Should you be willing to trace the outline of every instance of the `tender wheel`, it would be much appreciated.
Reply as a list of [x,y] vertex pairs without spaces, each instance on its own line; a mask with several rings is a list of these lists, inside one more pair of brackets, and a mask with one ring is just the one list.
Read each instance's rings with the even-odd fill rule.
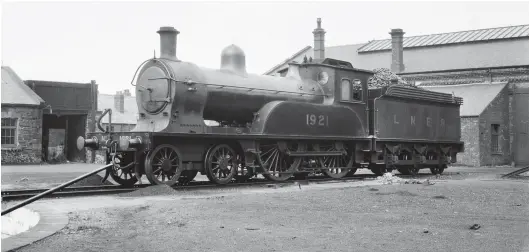
[[445,165],[441,165],[436,167],[431,167],[430,169],[431,173],[435,175],[439,175],[442,174],[447,166]]
[[[436,175],[441,174],[443,173],[445,168],[447,167],[446,164],[441,164],[443,165],[438,165],[435,167],[430,167],[430,170],[432,174]],[[438,153],[434,151],[429,151],[426,156],[426,159],[429,160],[437,160],[439,161],[441,155]]]
[[412,166],[408,166],[406,170],[407,170],[407,175],[410,175],[415,176],[419,174],[420,168],[418,167]]
[[325,167],[330,169],[324,169],[323,172],[324,175],[331,178],[337,179],[345,177],[349,172],[349,168],[352,168],[354,160],[348,148],[341,143],[335,143],[337,144],[322,145],[318,148],[322,151],[329,151],[344,150],[348,153],[346,155],[338,156],[327,156],[323,157],[323,163]]
[[164,184],[171,186],[177,183],[180,176],[182,172],[182,159],[179,151],[172,145],[165,144],[157,147],[150,153],[146,159],[145,170],[146,175],[148,179],[151,183],[155,185]]
[[193,170],[183,170],[179,178],[178,179],[178,183],[182,184],[186,184],[192,181],[196,176],[198,172],[199,171]]
[[221,144],[216,146],[208,152],[205,165],[206,171],[207,176],[210,181],[219,184],[226,184],[230,182],[233,178],[237,172],[237,168],[239,167],[239,161],[237,153],[229,146],[225,144]]
[[[114,165],[111,170],[109,174],[112,179],[119,184],[124,186],[131,187],[138,181],[134,171],[135,167],[132,163],[134,163],[134,153],[130,152],[123,152],[121,153],[117,153],[114,157]],[[107,164],[109,164],[113,161],[111,156]]]
[[292,157],[288,156],[285,152],[287,150],[294,151],[298,150],[302,151],[305,150],[305,145],[301,144],[291,143],[287,143],[284,142],[280,143],[258,143],[258,150],[261,152],[258,156],[262,164],[265,171],[262,175],[266,178],[273,181],[286,181],[292,176],[299,166],[301,164],[302,158],[298,157]]

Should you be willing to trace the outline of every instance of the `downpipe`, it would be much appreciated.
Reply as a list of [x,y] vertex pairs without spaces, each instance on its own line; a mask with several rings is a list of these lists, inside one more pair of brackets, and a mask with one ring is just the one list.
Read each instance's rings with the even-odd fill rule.
[[20,203],[1,212],[2,216],[22,207],[27,205],[35,201],[40,199],[45,196],[53,193],[59,190],[77,182],[88,177],[98,173],[104,170],[110,169],[108,168],[113,166],[113,164],[109,164],[107,165],[99,168],[91,172],[76,178],[58,186],[54,188],[48,190],[44,192],[30,198]]

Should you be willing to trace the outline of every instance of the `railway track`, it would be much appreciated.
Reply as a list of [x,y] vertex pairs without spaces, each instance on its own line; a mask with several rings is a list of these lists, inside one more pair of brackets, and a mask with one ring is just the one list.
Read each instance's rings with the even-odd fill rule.
[[[292,179],[285,181],[271,181],[264,179],[252,179],[245,181],[238,182],[234,181],[228,184],[222,185],[215,184],[208,181],[196,181],[185,184],[178,184],[171,187],[176,190],[193,190],[213,188],[256,187],[283,184],[292,184],[297,183],[301,184],[316,183],[324,183],[339,182],[355,180],[360,180],[375,179],[376,175],[365,175],[356,175],[351,177],[347,177],[339,179],[335,179],[319,176],[310,177],[307,179]],[[74,197],[102,195],[125,193],[152,186],[151,184],[138,184],[131,187],[125,187],[118,185],[89,186],[75,187],[65,187],[49,195],[44,198]],[[27,199],[44,192],[49,189],[24,189],[22,190],[6,190],[1,192],[2,201],[10,201]],[[401,178],[418,178],[431,177],[431,174],[419,174],[418,176],[402,175],[397,175]]]

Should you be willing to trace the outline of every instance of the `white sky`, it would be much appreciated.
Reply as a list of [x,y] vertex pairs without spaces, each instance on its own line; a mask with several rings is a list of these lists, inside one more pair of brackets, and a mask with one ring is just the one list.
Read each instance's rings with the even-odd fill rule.
[[529,24],[529,2],[501,2],[288,2],[155,2],[3,2],[2,7],[1,29],[2,65],[10,66],[24,79],[79,82],[86,83],[93,79],[97,81],[100,93],[111,93],[131,87],[130,82],[138,66],[146,59],[152,57],[154,49],[159,56],[159,36],[156,32],[160,26],[174,26],[179,32],[177,47],[177,57],[182,60],[189,61],[204,67],[220,68],[220,54],[223,48],[233,43],[241,47],[246,52],[247,72],[261,74],[307,45],[313,45],[313,30],[316,26],[316,18],[322,17],[322,26],[326,31],[326,46],[362,43],[375,39],[388,39],[391,28],[402,28],[407,36],[516,25]]

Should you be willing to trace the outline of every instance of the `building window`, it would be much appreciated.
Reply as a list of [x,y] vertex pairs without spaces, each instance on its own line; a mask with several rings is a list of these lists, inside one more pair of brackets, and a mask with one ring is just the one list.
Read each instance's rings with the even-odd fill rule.
[[17,135],[17,118],[2,118],[1,121],[1,145],[4,146],[14,146],[16,145]]
[[491,150],[494,154],[495,153],[499,152],[499,131],[500,125],[498,124],[492,124],[491,127]]

